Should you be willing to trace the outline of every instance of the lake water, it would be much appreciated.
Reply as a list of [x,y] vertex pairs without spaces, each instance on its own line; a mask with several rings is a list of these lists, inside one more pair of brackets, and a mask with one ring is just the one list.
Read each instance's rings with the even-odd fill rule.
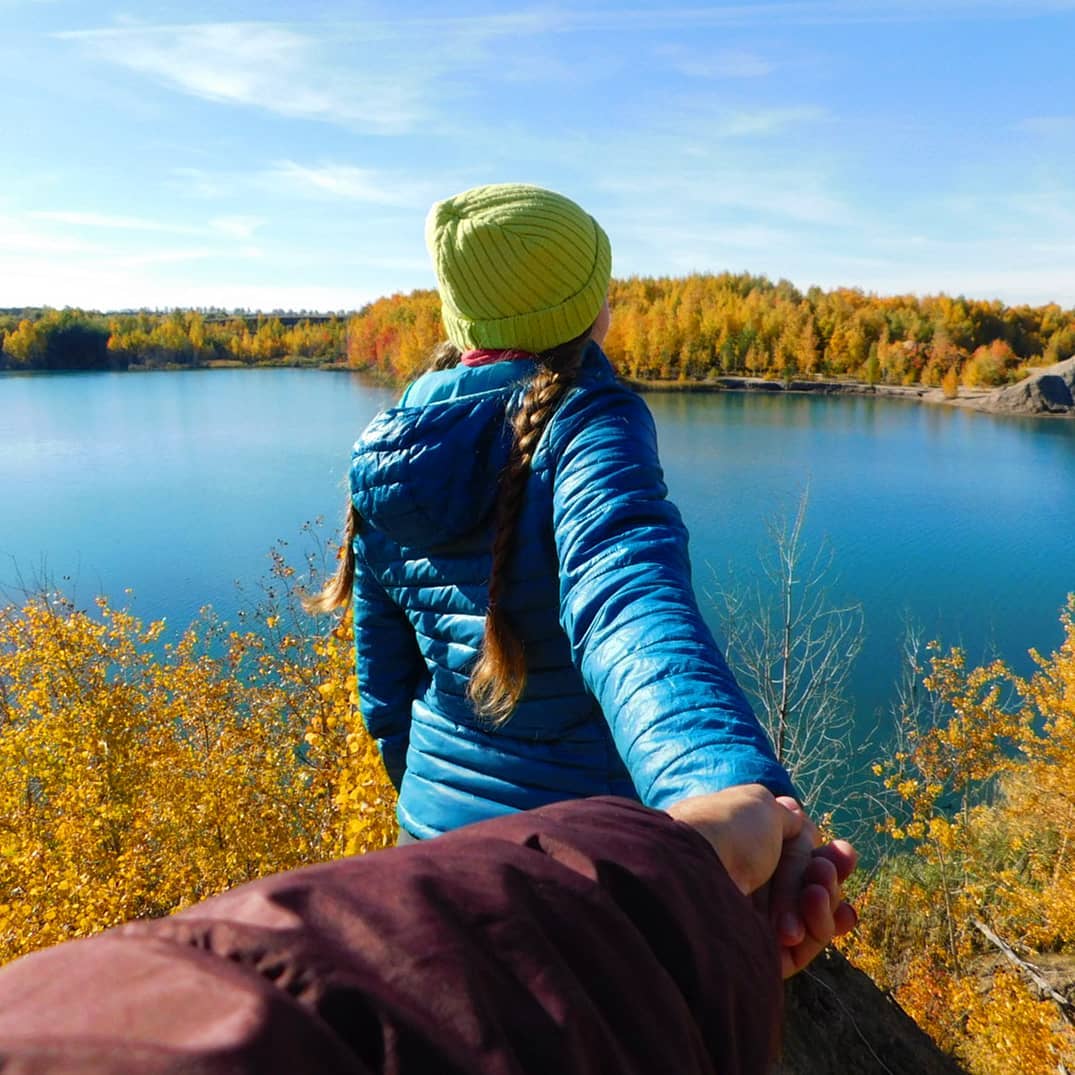
[[[929,636],[965,645],[972,660],[998,653],[1026,671],[1028,646],[1051,650],[1059,643],[1058,611],[1075,583],[1075,422],[1002,418],[900,401],[802,396],[653,394],[647,398],[657,420],[668,484],[691,529],[697,589],[755,572],[767,520],[793,511],[803,489],[809,488],[808,537],[830,540],[841,572],[834,592],[864,605],[867,641],[852,682],[859,709],[866,716],[887,706],[898,665],[897,651],[906,617],[918,622]],[[134,609],[147,620],[164,616],[179,629],[207,602],[230,618],[239,606],[236,579],[250,586],[268,574],[268,551],[278,537],[300,547],[302,524],[320,515],[335,521],[341,510],[349,447],[364,423],[397,395],[346,373],[292,370],[216,370],[144,374],[0,375],[0,582],[9,598],[45,579],[87,602],[100,591],[122,604],[131,588]]]

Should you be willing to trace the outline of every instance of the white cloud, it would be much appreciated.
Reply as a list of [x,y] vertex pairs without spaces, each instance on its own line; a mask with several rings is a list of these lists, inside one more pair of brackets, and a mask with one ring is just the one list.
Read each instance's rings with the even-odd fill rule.
[[[680,30],[686,28],[845,24],[899,23],[935,21],[941,19],[1021,19],[1059,14],[1075,10],[1075,0],[787,0],[780,2],[714,4],[673,7],[658,6],[545,11],[539,14],[525,11],[496,17],[514,34],[567,33],[584,31],[647,30]],[[409,20],[427,25],[436,22],[445,26],[481,23],[493,31],[495,18],[467,19]]]
[[327,42],[274,23],[239,22],[160,26],[129,26],[62,33],[57,36],[77,43],[97,60],[103,60],[151,77],[170,88],[216,102],[261,108],[286,116],[352,124],[378,133],[395,133],[412,128],[421,111],[418,88],[404,77],[392,78],[391,65],[376,56],[377,43],[359,39],[354,46],[367,45],[360,55],[351,55],[346,66],[334,63]]
[[774,251],[787,249],[802,242],[793,230],[764,226],[747,226],[718,222],[696,223],[692,226],[655,220],[636,221],[629,234],[630,239],[617,246],[617,271],[621,276],[634,270],[643,273],[653,270],[654,260],[658,259],[665,270],[680,273],[719,271],[732,265],[748,264],[761,273],[771,261]]
[[1050,231],[1051,235],[1069,235],[1075,232],[1075,189],[1071,190],[1043,190],[1014,194],[1009,203],[1015,210],[1035,219],[1041,225],[1045,225]]
[[762,136],[779,133],[790,127],[820,121],[827,115],[822,109],[811,106],[743,110],[730,113],[717,121],[711,132],[718,137],[739,137]]
[[224,270],[211,271],[211,263],[206,262],[195,278],[171,274],[167,258],[150,265],[142,262],[58,262],[52,258],[11,258],[0,252],[0,290],[8,306],[69,305],[90,309],[145,308],[170,309],[175,307],[222,306],[226,308],[340,310],[355,309],[378,296],[370,289],[297,284],[240,283]]
[[53,224],[61,224],[70,228],[104,232],[140,232],[243,240],[248,239],[266,222],[260,217],[241,215],[223,215],[212,218],[204,225],[179,224],[171,221],[160,221],[147,218],[76,210],[51,210],[32,210],[24,214],[27,218]]
[[210,248],[177,248],[169,249],[159,248],[151,250],[120,254],[114,254],[105,260],[104,266],[110,268],[143,268],[156,265],[167,265],[188,263],[194,261],[203,261],[217,256],[218,252]]
[[[645,136],[652,155],[655,141],[664,143],[672,154],[690,153],[696,156],[727,156],[730,147],[714,143],[739,142],[745,144],[779,136],[794,135],[799,130],[828,123],[832,115],[827,109],[811,103],[798,101],[777,105],[731,108],[715,97],[681,92],[659,101],[656,107],[651,107]],[[817,144],[816,137],[810,144]]]
[[190,167],[174,167],[169,174],[175,179],[175,185],[185,194],[192,194],[208,200],[220,199],[232,195],[234,184],[227,178],[216,173],[209,173],[202,169]]
[[421,183],[367,169],[341,164],[303,165],[291,160],[282,160],[263,176],[269,183],[278,183],[289,189],[377,205],[425,209],[435,198],[441,189],[428,183]]
[[1008,190],[1003,193],[960,193],[941,199],[939,206],[944,210],[965,217],[977,234],[995,234],[1028,240],[1045,228],[1050,236],[1069,234],[1075,229],[1075,188],[1039,187],[1019,190]]
[[1075,135],[1075,115],[1055,115],[1047,116],[1028,117],[1016,124],[1017,129],[1045,137],[1052,138]]
[[29,227],[19,218],[0,216],[0,232],[3,236],[2,248],[5,254],[46,254],[57,255],[98,254],[106,248],[101,245],[69,233],[58,235],[40,229]]
[[[198,233],[210,241],[170,244],[148,232],[145,245],[129,246],[133,231],[91,230],[92,241],[70,226],[56,233],[50,221],[27,220],[25,216],[0,213],[0,292],[6,305],[69,305],[97,309],[215,305],[257,308],[353,309],[391,290],[408,290],[414,286],[431,286],[430,269],[426,258],[347,247],[343,251],[299,249],[289,252],[285,263],[270,262],[268,253],[239,235],[246,229],[253,235],[263,222],[254,218],[216,218],[216,229],[204,227]],[[102,215],[86,214],[102,225]]]
[[825,189],[823,176],[789,167],[774,171],[743,172],[736,164],[715,162],[709,170],[676,170],[675,174],[630,176],[626,169],[599,184],[601,189],[628,199],[644,199],[644,204],[669,206],[681,217],[710,218],[716,210],[748,211],[764,220],[773,217],[809,225],[854,225],[854,216],[850,207]]
[[752,79],[768,76],[776,69],[773,63],[752,52],[728,49],[702,54],[677,46],[668,46],[660,49],[660,55],[667,60],[672,68],[687,77],[710,80],[731,79]]
[[83,228],[130,231],[166,232],[184,234],[196,234],[199,230],[176,224],[129,216],[105,214],[89,211],[55,210],[34,210],[26,214],[31,218]]
[[208,228],[213,232],[228,238],[244,240],[251,238],[256,231],[265,223],[262,218],[247,216],[221,216],[210,219]]

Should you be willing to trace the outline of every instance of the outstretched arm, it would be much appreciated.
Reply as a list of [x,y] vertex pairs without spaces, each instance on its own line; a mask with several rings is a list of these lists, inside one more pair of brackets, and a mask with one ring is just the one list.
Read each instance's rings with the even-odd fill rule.
[[666,497],[652,418],[643,400],[613,384],[603,390],[581,392],[567,399],[550,430],[553,476],[554,531],[561,574],[561,621],[572,644],[574,660],[607,719],[618,750],[644,803],[661,809],[684,798],[742,784],[761,783],[776,795],[794,795],[794,789],[722,656],[700,612],[692,589],[685,528],[677,509]]
[[781,992],[776,948],[763,920],[733,882],[710,846],[694,829],[625,799],[567,801],[471,826],[412,846],[347,858],[255,881],[157,922],[143,921],[38,953],[0,969],[0,1053],[13,1070],[55,1075],[91,1070],[102,1075],[155,1075],[182,1070],[210,1075],[328,1071],[351,1075],[444,1073],[574,1073],[762,1075],[772,1058],[781,1019]]

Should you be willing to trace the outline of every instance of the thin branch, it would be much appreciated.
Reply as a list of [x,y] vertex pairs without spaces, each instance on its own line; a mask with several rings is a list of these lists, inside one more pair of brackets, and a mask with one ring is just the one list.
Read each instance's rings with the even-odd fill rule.
[[1034,965],[1022,960],[1007,943],[979,919],[975,918],[971,922],[977,930],[1000,951],[1035,988],[1039,999],[1050,999],[1058,1006],[1063,1016],[1068,1023],[1075,1027],[1075,1006],[1065,996],[1054,989],[1040,974]]

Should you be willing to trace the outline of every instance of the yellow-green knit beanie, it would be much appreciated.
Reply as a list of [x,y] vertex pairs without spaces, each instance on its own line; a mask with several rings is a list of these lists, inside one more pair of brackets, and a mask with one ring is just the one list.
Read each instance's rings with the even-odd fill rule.
[[611,251],[608,237],[594,219],[566,196],[523,183],[479,186],[433,205],[426,222],[426,242],[434,262],[442,305],[442,320],[449,339],[459,348],[515,348],[538,353],[577,337],[594,323],[605,299],[611,274]]

